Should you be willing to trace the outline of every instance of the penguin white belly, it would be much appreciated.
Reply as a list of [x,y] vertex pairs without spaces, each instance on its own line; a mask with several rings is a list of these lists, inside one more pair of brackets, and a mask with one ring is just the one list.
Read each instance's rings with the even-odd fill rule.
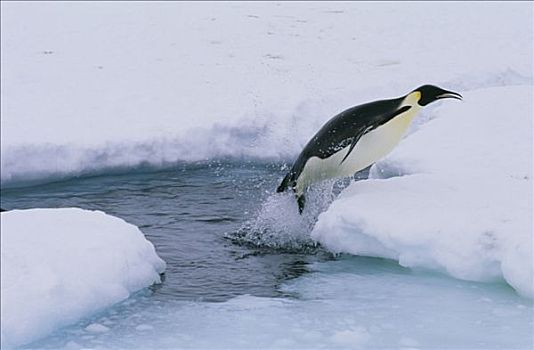
[[324,159],[317,157],[312,157],[307,161],[305,166],[297,181],[296,189],[297,194],[302,194],[307,187],[314,183],[328,179],[335,178],[348,177],[365,168],[382,158],[392,151],[395,146],[399,143],[409,127],[411,122],[420,108],[411,108],[410,110],[394,118],[388,122],[369,132],[361,137],[348,157],[342,162],[343,159],[349,150],[350,146],[346,147],[329,157]]

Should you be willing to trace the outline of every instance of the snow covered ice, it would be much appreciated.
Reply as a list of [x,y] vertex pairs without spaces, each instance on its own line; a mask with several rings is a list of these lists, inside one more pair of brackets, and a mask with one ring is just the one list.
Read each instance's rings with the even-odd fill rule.
[[[531,3],[361,3],[357,2],[231,3],[134,2],[126,3],[1,2],[1,162],[2,208],[6,191],[32,192],[25,186],[61,180],[76,181],[90,175],[122,174],[147,169],[163,169],[178,164],[221,160],[290,163],[313,134],[332,116],[351,106],[378,99],[398,97],[423,84],[434,84],[463,94],[464,102],[446,101],[424,108],[407,136],[393,153],[372,167],[369,179],[350,184],[321,214],[311,234],[301,223],[312,226],[315,220],[282,220],[290,211],[290,196],[263,201],[256,223],[284,233],[257,238],[284,246],[320,244],[331,253],[342,253],[335,260],[312,265],[309,272],[276,285],[283,298],[242,295],[220,303],[176,300],[153,300],[147,286],[158,282],[165,265],[137,227],[103,212],[74,209],[14,210],[2,214],[2,347],[65,348],[131,347],[260,348],[533,348],[533,250],[532,221],[533,11]],[[95,209],[106,201],[81,202]],[[36,194],[40,204],[54,201]],[[60,203],[78,199],[60,197]]]
[[[165,269],[165,264],[157,255],[153,246],[136,227],[118,218],[110,216],[98,211],[89,211],[73,208],[59,209],[38,209],[9,211],[1,214],[1,294],[2,348],[23,344],[49,333],[62,326],[71,324],[96,311],[110,306],[129,297],[132,292],[161,281],[159,274]],[[102,332],[103,326],[91,325],[89,329],[98,332]]]
[[[461,92],[485,86],[532,83],[532,11],[527,4],[513,3],[462,4],[448,3],[409,3],[398,6],[385,3],[370,4],[340,3],[209,3],[81,3],[67,8],[63,3],[22,3],[2,3],[2,60],[1,181],[4,186],[26,182],[149,165],[157,168],[178,161],[194,161],[224,157],[277,160],[292,159],[325,121],[345,108],[372,100],[400,96],[423,84],[432,83]],[[406,25],[408,18],[418,19]]]

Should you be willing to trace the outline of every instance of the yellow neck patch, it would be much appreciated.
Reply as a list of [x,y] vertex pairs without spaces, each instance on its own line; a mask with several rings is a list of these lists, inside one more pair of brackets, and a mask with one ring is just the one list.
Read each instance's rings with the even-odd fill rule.
[[403,101],[402,105],[407,105],[416,106],[420,106],[416,103],[421,99],[421,92],[417,91],[414,91],[406,96],[406,97]]

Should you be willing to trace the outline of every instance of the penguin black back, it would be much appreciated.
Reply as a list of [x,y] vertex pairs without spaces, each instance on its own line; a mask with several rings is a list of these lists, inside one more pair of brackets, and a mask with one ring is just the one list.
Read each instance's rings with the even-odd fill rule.
[[328,158],[333,154],[348,146],[354,147],[360,137],[365,133],[387,122],[411,107],[398,108],[403,99],[402,97],[394,99],[375,101],[352,107],[338,114],[328,121],[314,136],[306,145],[288,173],[284,178],[277,189],[277,192],[282,192],[295,185],[296,180],[299,176],[305,165],[308,159],[315,156],[321,159]]

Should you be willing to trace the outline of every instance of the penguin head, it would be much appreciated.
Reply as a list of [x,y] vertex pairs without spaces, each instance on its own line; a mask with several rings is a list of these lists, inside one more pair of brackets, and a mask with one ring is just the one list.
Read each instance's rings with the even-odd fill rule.
[[455,92],[445,90],[433,85],[424,85],[411,92],[420,92],[420,97],[417,103],[421,106],[425,106],[435,101],[446,98],[452,98],[461,100],[462,96]]

